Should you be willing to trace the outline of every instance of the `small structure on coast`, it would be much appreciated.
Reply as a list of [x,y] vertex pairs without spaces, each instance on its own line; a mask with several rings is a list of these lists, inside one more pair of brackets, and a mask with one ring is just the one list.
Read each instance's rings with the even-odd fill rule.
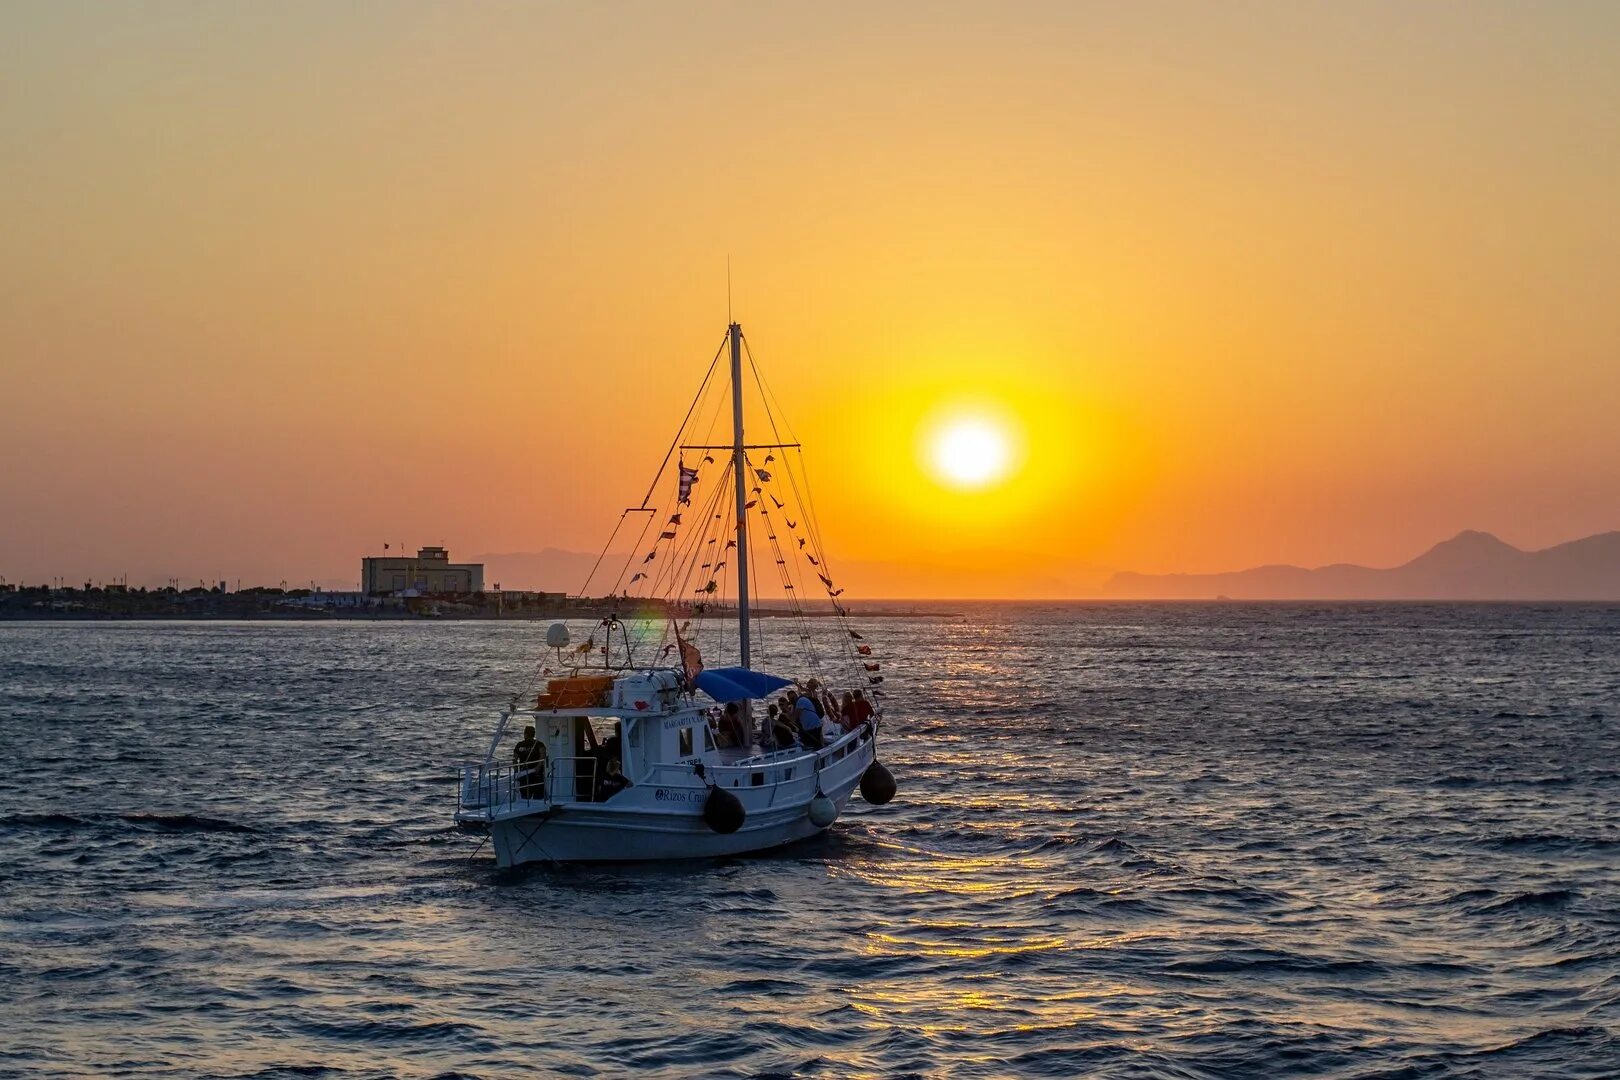
[[438,546],[421,547],[415,556],[375,556],[362,558],[361,584],[363,592],[372,596],[385,596],[413,591],[417,594],[468,594],[484,592],[484,563],[455,564],[450,562],[447,548]]

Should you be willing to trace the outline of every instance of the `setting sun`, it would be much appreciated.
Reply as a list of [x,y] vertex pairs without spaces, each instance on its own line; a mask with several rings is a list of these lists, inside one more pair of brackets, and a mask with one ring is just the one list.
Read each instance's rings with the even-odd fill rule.
[[930,451],[930,459],[933,470],[939,478],[952,486],[965,489],[975,489],[985,487],[1004,477],[1008,472],[1012,458],[1009,437],[1002,427],[984,418],[961,418],[943,425],[932,436]]

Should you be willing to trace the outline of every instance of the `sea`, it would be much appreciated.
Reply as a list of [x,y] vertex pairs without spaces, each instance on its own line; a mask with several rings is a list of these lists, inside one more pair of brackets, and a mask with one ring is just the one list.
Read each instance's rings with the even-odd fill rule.
[[[856,623],[885,679],[879,754],[899,782],[896,800],[879,808],[855,799],[829,834],[770,854],[691,863],[497,868],[478,838],[452,830],[455,764],[481,755],[497,713],[548,662],[543,622],[0,623],[0,1075],[23,1077],[613,1077],[1614,1078],[1620,1067],[1620,607],[1566,604],[956,604]],[[763,667],[793,676],[794,652],[842,629],[763,620]]]

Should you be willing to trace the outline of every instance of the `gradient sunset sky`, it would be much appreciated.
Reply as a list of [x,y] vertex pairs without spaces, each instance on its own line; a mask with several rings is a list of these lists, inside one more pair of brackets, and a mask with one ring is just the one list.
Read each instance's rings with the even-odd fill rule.
[[[1046,594],[1118,569],[1209,571],[1273,562],[1393,564],[1466,527],[1536,548],[1620,524],[1620,4],[1494,4],[30,4],[0,6],[0,455],[0,572],[11,581],[98,578],[348,579],[385,542],[450,545],[453,554],[599,548],[622,507],[638,500],[725,329],[728,255],[738,318],[803,440],[830,551],[855,567],[864,594]],[[951,415],[983,417],[1007,434],[1018,460],[998,482],[964,491],[932,468],[928,432]]]

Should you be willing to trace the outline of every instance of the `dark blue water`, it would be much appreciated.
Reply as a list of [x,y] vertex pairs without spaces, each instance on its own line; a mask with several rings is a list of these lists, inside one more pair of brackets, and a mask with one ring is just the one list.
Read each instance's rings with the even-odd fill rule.
[[428,1075],[1334,1077],[1616,1077],[1620,1063],[1620,608],[1563,606],[959,606],[961,620],[874,620],[869,636],[888,663],[891,715],[881,750],[901,783],[898,801],[881,810],[856,802],[833,835],[771,856],[687,865],[495,871],[472,840],[446,830],[455,794],[441,765],[476,753],[494,710],[524,681],[543,625],[0,624],[0,1072],[16,1075],[424,1076]]

